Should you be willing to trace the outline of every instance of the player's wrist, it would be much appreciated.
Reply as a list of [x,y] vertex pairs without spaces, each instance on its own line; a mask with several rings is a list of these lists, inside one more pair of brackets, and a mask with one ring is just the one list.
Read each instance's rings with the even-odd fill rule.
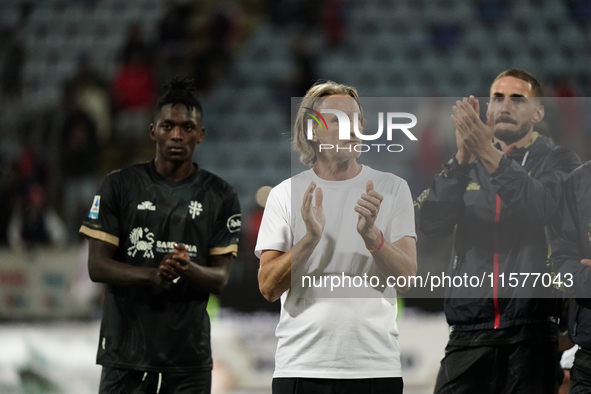
[[479,156],[480,161],[484,164],[487,169],[491,174],[495,172],[498,167],[503,156],[503,152],[498,150],[491,145],[487,148],[482,151],[482,152]]
[[469,152],[468,153],[464,152],[458,151],[455,156],[457,163],[462,166],[472,163],[475,159],[475,156],[473,155]]
[[307,231],[303,238],[302,239],[304,243],[316,245],[320,242],[321,236],[321,234],[318,234],[314,232]]
[[166,279],[165,274],[158,268],[153,268],[149,273],[149,282],[154,286],[162,288],[168,288],[170,285],[170,281]]
[[365,244],[366,248],[371,251],[376,251],[380,249],[383,245],[385,239],[383,234],[381,230],[379,230],[375,225],[369,230],[367,235],[363,237]]
[[181,270],[178,273],[180,277],[187,275],[199,268],[198,264],[195,263],[189,259],[187,259],[187,264],[183,266]]

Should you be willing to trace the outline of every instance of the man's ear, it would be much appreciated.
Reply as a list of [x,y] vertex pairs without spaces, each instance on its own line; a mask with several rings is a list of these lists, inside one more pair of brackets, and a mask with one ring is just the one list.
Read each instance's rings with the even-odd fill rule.
[[197,138],[196,143],[197,144],[201,144],[204,138],[205,132],[205,128],[202,127]]
[[545,114],[545,110],[543,105],[539,105],[534,114],[532,120],[534,124],[539,123],[544,118]]
[[317,135],[317,126],[315,123],[312,128],[312,139],[308,141],[318,142],[319,140],[318,136]]
[[486,102],[486,107],[487,107],[485,115],[487,120],[489,119],[490,115],[490,110],[491,110],[490,106],[490,102]]
[[154,124],[155,123],[151,123],[150,126],[150,138],[152,141],[156,141],[155,131]]

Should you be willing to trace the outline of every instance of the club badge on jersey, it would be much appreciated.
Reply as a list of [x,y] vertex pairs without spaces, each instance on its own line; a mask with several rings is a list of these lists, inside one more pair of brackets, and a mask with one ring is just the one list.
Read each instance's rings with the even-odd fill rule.
[[189,212],[193,220],[195,217],[200,215],[203,210],[203,208],[202,204],[197,201],[191,201],[188,207],[189,208]]

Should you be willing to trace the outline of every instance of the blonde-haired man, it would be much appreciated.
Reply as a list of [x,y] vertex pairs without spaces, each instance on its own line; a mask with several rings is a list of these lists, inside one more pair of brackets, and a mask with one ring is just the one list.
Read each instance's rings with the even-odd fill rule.
[[[359,131],[363,129],[363,118],[358,94],[354,88],[330,81],[313,85],[300,104],[294,130],[293,148],[300,153],[300,161],[312,168],[286,180],[272,190],[267,201],[255,251],[260,260],[259,283],[261,292],[270,302],[281,298],[282,312],[276,333],[279,340],[273,384],[273,394],[403,393],[396,323],[396,289],[384,289],[377,285],[367,289],[368,298],[340,298],[350,296],[352,292],[342,291],[331,298],[333,288],[321,288],[323,284],[334,285],[334,277],[342,278],[343,283],[369,275],[382,279],[406,278],[416,274],[417,268],[413,209],[410,191],[405,181],[395,175],[374,170],[357,162],[360,153],[354,149],[361,142],[355,135],[353,121],[357,119]],[[348,139],[339,139],[339,121],[335,110],[348,115],[351,125]],[[322,115],[309,134],[306,125],[307,117],[314,113]],[[409,286],[401,285],[397,290],[406,291]]]

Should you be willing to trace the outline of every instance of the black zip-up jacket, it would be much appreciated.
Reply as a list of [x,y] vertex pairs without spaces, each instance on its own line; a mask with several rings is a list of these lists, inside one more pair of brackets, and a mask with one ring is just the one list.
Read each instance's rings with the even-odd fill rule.
[[[549,248],[544,228],[550,224],[558,209],[563,181],[570,172],[580,164],[578,156],[567,148],[555,146],[551,139],[534,133],[533,142],[524,147],[511,149],[502,157],[497,170],[492,175],[478,159],[470,165],[459,166],[455,158],[445,165],[442,172],[436,176],[430,188],[423,192],[415,204],[417,225],[421,232],[430,237],[444,237],[452,234],[457,225],[455,241],[447,274],[451,276],[478,276],[481,287],[446,287],[444,310],[452,331],[462,331],[504,328],[537,322],[552,321],[559,313],[561,302],[555,298],[539,298],[549,296],[549,287],[543,287],[541,281],[543,274],[551,272],[548,259]],[[521,288],[525,276],[520,273],[539,274],[536,287],[532,286],[534,276]],[[512,273],[515,278],[520,285],[511,288],[509,280]],[[550,278],[547,274],[545,281],[547,285]]]
[[574,298],[570,302],[569,319],[569,333],[573,342],[591,351],[591,268],[581,264],[581,259],[591,259],[591,162],[587,162],[572,172],[565,182],[563,197],[559,214],[554,227],[559,237],[552,240],[552,256],[551,261],[558,267],[564,281],[563,287],[567,295]]

